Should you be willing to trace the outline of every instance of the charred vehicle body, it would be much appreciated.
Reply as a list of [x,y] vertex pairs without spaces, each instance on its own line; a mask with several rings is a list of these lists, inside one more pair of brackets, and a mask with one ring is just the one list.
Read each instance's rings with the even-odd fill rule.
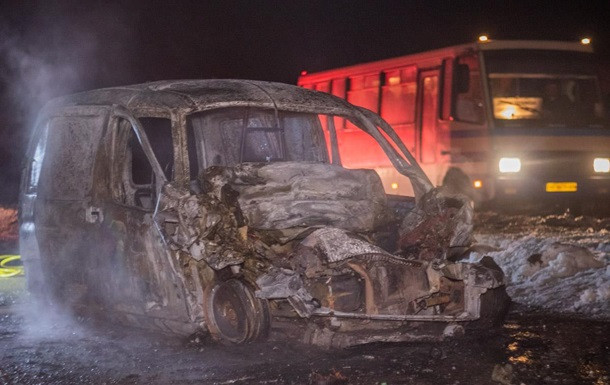
[[[328,346],[345,346],[368,342],[437,338],[473,327],[488,327],[502,319],[509,301],[504,289],[504,274],[489,258],[473,264],[460,260],[472,243],[472,204],[464,197],[434,187],[390,126],[377,115],[330,95],[282,84],[240,80],[196,80],[159,82],[90,91],[53,100],[43,110],[35,128],[23,174],[20,208],[20,242],[30,291],[80,313],[100,315],[139,326],[183,334],[205,331],[224,343],[241,343],[265,338],[272,332],[299,338],[305,342]],[[415,198],[386,195],[378,175],[372,170],[342,168],[334,122],[345,118],[376,140],[397,170],[412,181]]]

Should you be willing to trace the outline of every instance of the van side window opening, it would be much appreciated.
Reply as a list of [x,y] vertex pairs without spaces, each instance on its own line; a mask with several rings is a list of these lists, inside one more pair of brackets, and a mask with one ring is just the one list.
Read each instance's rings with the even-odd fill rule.
[[[119,194],[116,198],[121,203],[150,210],[154,207],[155,189],[155,175],[151,164],[143,149],[131,124],[126,119],[119,119],[117,126],[117,153],[116,160],[121,173]],[[172,180],[173,172],[173,149],[171,133],[171,120],[163,118],[139,118],[154,153],[162,167],[168,180]]]
[[143,127],[154,153],[158,161],[161,166],[168,181],[171,181],[173,177],[174,160],[172,135],[171,126],[171,120],[166,118],[147,117],[143,117],[138,119]]
[[200,164],[204,163],[202,159],[203,153],[201,149],[203,145],[202,141],[196,139],[195,133],[193,127],[191,123],[189,123],[186,130],[187,136],[188,157],[189,163],[190,181],[196,181],[199,174],[200,168]]
[[146,185],[151,185],[154,179],[152,167],[145,154],[135,134],[131,133],[129,137],[128,146],[127,144],[128,155],[131,161],[131,166],[129,175],[133,186]]
[[456,60],[457,68],[461,68],[467,71],[468,79],[460,79],[459,73],[462,71],[456,71],[456,81],[467,82],[467,84],[458,84],[453,88],[456,92],[454,97],[455,119],[460,121],[479,124],[484,122],[485,116],[483,100],[483,96],[478,59],[477,55],[461,56]]
[[[273,110],[268,110],[241,108],[235,108],[195,114],[188,118],[189,133],[189,139],[197,142],[195,146],[202,156],[198,156],[199,170],[215,165],[232,166],[245,162],[304,161],[328,162],[328,154],[320,119],[317,115],[283,112],[279,112],[277,116]],[[193,150],[193,146],[189,144],[189,149]]]

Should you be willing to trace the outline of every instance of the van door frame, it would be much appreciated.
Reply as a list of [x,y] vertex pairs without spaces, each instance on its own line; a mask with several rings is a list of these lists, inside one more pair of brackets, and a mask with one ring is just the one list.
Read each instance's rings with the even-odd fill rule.
[[[147,136],[140,122],[130,111],[123,107],[119,106],[114,106],[111,116],[111,121],[122,118],[128,121],[135,132],[139,143],[149,162],[155,175],[155,181],[156,197],[158,197],[163,186],[168,182],[164,172],[153,151]],[[115,157],[116,153],[116,137],[115,139],[116,132],[113,132],[112,144],[113,148],[111,153],[112,169],[112,178],[113,184],[117,175],[114,174],[116,171],[115,167],[116,161]],[[113,130],[115,127],[111,127]]]
[[[62,118],[96,116],[102,119],[99,136],[99,140],[96,144],[96,154],[92,157],[91,172],[94,172],[100,143],[106,128],[110,109],[106,106],[88,105],[55,107],[44,107],[35,123],[22,168],[19,199],[20,252],[27,274],[26,274],[28,290],[38,298],[52,302],[56,301],[54,289],[48,285],[47,276],[53,273],[50,269],[53,263],[60,264],[52,256],[51,244],[67,243],[71,239],[83,241],[82,233],[91,225],[86,222],[84,215],[94,196],[93,175],[91,175],[91,190],[80,199],[65,200],[47,197],[41,193],[40,185],[47,149],[50,124],[54,118]],[[76,278],[71,282],[62,282],[62,285],[78,284],[76,277],[68,274],[66,278]],[[52,208],[54,202],[61,202],[67,209]],[[33,175],[35,162],[39,162],[37,176]],[[52,219],[50,223],[40,223],[46,219]],[[60,216],[55,216],[54,212],[61,212]],[[65,223],[66,218],[71,223]]]
[[[29,290],[40,299],[54,303],[58,300],[71,307],[84,293],[82,288],[85,281],[83,269],[69,270],[74,266],[85,266],[82,256],[90,250],[90,231],[95,225],[87,220],[87,214],[95,195],[95,180],[94,175],[101,142],[106,129],[110,109],[106,106],[80,105],[81,106],[47,107],[41,112],[34,127],[22,172],[20,199],[20,250],[26,270]],[[81,184],[83,191],[72,196],[65,196],[65,192],[56,191],[49,195],[50,191],[41,186],[41,181],[48,177],[58,178],[53,173],[46,175],[49,165],[44,166],[48,160],[50,135],[57,135],[50,130],[54,119],[78,120],[84,118],[98,119],[97,123],[90,127],[89,140],[79,142],[61,141],[58,148],[53,149],[55,156],[68,153],[74,161],[72,166],[83,167],[77,175],[72,174],[72,169],[67,165],[61,164],[64,173],[58,180],[61,185],[65,178],[69,184]],[[86,158],[91,162],[86,163],[79,156],[84,152],[83,145],[87,148]],[[51,281],[47,280],[50,275],[56,277]],[[79,175],[88,179],[78,180]]]
[[[174,275],[178,270],[173,252],[165,242],[154,220],[154,216],[163,186],[169,182],[153,150],[145,131],[136,115],[142,117],[159,117],[171,119],[174,164],[176,164],[176,122],[172,113],[163,113],[160,117],[159,112],[131,110],[120,106],[114,106],[109,117],[108,134],[105,139],[108,146],[108,158],[99,166],[108,168],[108,195],[97,201],[104,214],[100,231],[103,238],[101,244],[107,243],[116,245],[116,249],[106,257],[112,260],[108,265],[114,266],[114,270],[122,270],[111,277],[116,280],[106,285],[110,295],[115,302],[115,314],[121,319],[121,313],[142,315],[163,320],[163,325],[182,325],[191,321],[186,289],[180,279]],[[117,156],[125,143],[118,137],[120,120],[124,120],[130,125],[129,130],[137,136],[137,140],[151,167],[155,177],[155,201],[150,208],[120,202],[115,191],[119,183],[123,183],[123,171],[126,166]]]

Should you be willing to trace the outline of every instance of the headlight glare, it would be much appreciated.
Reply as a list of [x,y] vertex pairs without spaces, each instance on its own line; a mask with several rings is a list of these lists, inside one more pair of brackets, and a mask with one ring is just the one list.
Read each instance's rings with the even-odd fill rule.
[[520,171],[521,169],[521,163],[519,158],[509,157],[504,157],[499,160],[499,171],[502,173],[516,173]]
[[595,158],[593,164],[594,171],[598,173],[606,173],[610,172],[610,159],[608,158]]

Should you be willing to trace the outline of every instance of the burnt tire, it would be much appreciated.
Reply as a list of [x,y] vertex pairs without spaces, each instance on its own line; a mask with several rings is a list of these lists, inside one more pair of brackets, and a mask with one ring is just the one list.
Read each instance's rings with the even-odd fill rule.
[[216,283],[207,290],[204,299],[205,303],[204,314],[208,329],[213,339],[224,344],[231,345],[245,343],[266,338],[270,323],[269,311],[267,302],[256,297],[251,287],[242,281],[235,279]]
[[498,328],[502,325],[510,307],[511,300],[506,291],[505,285],[493,289],[489,289],[480,296],[480,317],[478,320],[471,322],[466,325],[466,329],[471,330],[476,330],[480,331],[491,330]]

